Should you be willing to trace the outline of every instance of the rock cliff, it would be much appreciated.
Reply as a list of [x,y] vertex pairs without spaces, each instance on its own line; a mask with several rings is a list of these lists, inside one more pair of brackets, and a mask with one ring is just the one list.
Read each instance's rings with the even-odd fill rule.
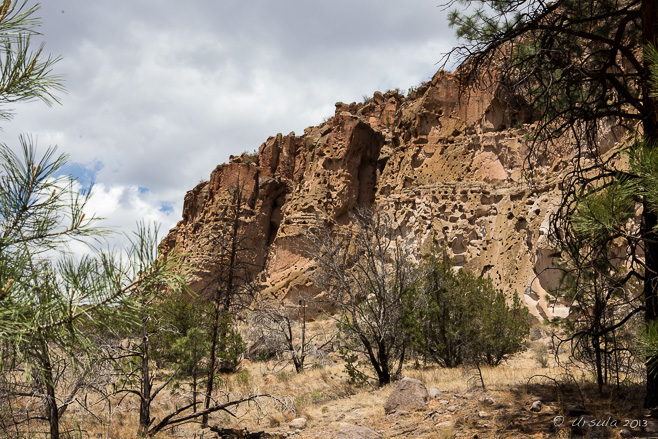
[[335,116],[318,126],[306,128],[303,135],[273,136],[261,145],[256,156],[245,154],[217,167],[206,180],[185,195],[183,219],[170,232],[161,246],[190,254],[194,269],[193,289],[199,291],[212,286],[222,265],[213,260],[215,237],[228,227],[223,219],[231,208],[231,188],[240,181],[247,207],[240,229],[253,242],[250,260],[263,286],[272,294],[284,298],[296,293],[316,294],[311,281],[305,274],[312,264],[301,248],[303,237],[318,212],[340,222],[349,222],[349,213],[359,205],[372,206],[389,212],[395,219],[399,236],[417,246],[420,255],[435,241],[446,246],[457,264],[489,278],[510,294],[522,294],[532,314],[540,319],[565,311],[546,302],[546,293],[556,286],[557,274],[550,271],[552,253],[547,241],[548,219],[559,201],[561,174],[569,164],[568,146],[556,147],[553,157],[542,156],[528,166],[523,166],[528,153],[527,135],[533,128],[532,115],[520,99],[502,94],[495,85],[482,89],[460,92],[457,76],[442,71],[405,98],[397,92],[378,93],[363,103],[336,104]]

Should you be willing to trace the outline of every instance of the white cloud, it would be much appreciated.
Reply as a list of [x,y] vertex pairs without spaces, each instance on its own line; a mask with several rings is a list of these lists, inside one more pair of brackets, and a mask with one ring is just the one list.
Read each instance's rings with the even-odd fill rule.
[[[180,219],[184,194],[230,155],[257,149],[269,136],[294,131],[300,133],[307,126],[321,123],[323,118],[332,115],[335,101],[356,102],[378,90],[410,87],[430,78],[438,67],[434,64],[452,44],[451,33],[435,0],[410,0],[405,3],[373,0],[321,2],[303,0],[203,1],[142,0],[138,2],[47,0],[42,9],[45,49],[64,58],[56,70],[67,75],[68,94],[62,96],[63,105],[50,108],[36,104],[20,106],[15,120],[3,126],[2,138],[12,145],[20,132],[34,133],[42,147],[58,144],[61,152],[69,153],[71,162],[96,170],[96,193],[89,206],[115,226],[130,229],[141,218],[162,221],[165,230]],[[159,211],[163,203],[174,209],[167,213]]]
[[107,237],[109,247],[125,247],[127,243],[126,234],[130,235],[136,228],[137,222],[143,222],[148,225],[160,225],[160,234],[163,238],[170,228],[174,227],[179,218],[179,213],[172,210],[167,201],[163,201],[159,196],[136,186],[108,185],[101,183],[93,187],[91,196],[84,210],[91,213],[102,220],[94,224],[100,227],[114,232]]

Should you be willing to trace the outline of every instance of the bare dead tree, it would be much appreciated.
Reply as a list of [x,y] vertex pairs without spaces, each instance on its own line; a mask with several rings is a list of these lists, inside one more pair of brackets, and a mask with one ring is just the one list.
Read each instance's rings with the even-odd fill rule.
[[2,414],[0,418],[0,428],[7,437],[22,436],[25,432],[24,427],[36,421],[49,423],[51,433],[54,427],[61,435],[59,422],[69,408],[76,405],[84,409],[86,396],[93,389],[100,374],[91,356],[84,352],[73,354],[64,351],[59,347],[51,344],[46,347],[41,345],[31,354],[39,355],[38,364],[43,364],[43,369],[35,371],[25,363],[11,358],[11,349],[3,350],[3,369],[0,381],[0,403]]
[[298,304],[287,304],[282,301],[260,299],[252,318],[252,325],[256,328],[255,332],[260,335],[260,339],[275,340],[274,353],[285,356],[287,360],[291,361],[297,373],[302,373],[307,366],[307,357],[317,357],[321,351],[334,341],[334,334],[329,335],[321,331],[310,335],[307,329],[307,312],[308,304],[305,299],[300,299]]
[[[250,202],[245,195],[245,183],[240,173],[237,180],[228,190],[230,199],[219,221],[219,230],[213,242],[216,253],[211,256],[214,264],[218,267],[217,276],[212,294],[214,309],[211,332],[211,346],[204,406],[204,411],[210,408],[216,372],[220,365],[230,370],[235,370],[236,362],[226,362],[222,365],[218,358],[218,351],[223,352],[228,348],[223,343],[227,338],[227,325],[221,322],[231,318],[233,309],[241,305],[241,292],[249,291],[247,287],[252,274],[257,267],[253,261],[254,243],[253,238],[245,231],[246,219],[250,209]],[[209,413],[205,413],[202,419],[202,424],[207,426]]]
[[[412,250],[396,233],[392,218],[387,213],[359,207],[351,217],[351,222],[344,226],[335,225],[331,227],[319,221],[315,230],[308,234],[308,256],[315,261],[318,267],[313,276],[317,285],[327,293],[327,300],[338,309],[337,321],[342,332],[344,342],[348,344],[352,358],[357,353],[365,356],[376,374],[376,379],[379,385],[389,384],[395,375],[399,375],[407,353],[408,337],[404,328],[407,312],[414,306],[413,291],[422,276],[414,263]],[[357,375],[362,373],[353,366],[353,361],[347,361],[348,371]]]

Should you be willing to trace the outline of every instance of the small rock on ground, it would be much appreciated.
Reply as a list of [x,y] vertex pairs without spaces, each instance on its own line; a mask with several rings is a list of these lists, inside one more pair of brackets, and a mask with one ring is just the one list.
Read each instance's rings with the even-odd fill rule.
[[289,424],[289,428],[297,430],[298,429],[304,429],[306,426],[307,420],[304,418],[297,418],[292,420]]
[[346,426],[337,431],[334,436],[335,439],[383,439],[382,435],[366,427],[358,426]]

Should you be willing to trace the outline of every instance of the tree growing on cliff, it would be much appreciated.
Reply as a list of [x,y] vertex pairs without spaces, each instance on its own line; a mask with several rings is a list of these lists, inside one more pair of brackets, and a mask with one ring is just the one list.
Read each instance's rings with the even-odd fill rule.
[[[570,142],[573,146],[573,167],[564,180],[562,203],[552,222],[551,233],[559,249],[575,256],[577,251],[574,215],[582,204],[583,196],[594,194],[625,179],[636,180],[638,176],[621,168],[618,151],[609,152],[601,148],[603,138],[619,133],[611,128],[619,126],[646,139],[646,150],[652,155],[658,140],[658,104],[656,95],[651,92],[651,72],[649,59],[643,58],[642,49],[658,39],[658,9],[654,0],[595,0],[591,1],[563,0],[548,2],[541,0],[520,0],[506,1],[486,0],[487,9],[480,8],[470,13],[452,12],[449,20],[466,43],[452,52],[465,61],[458,70],[463,84],[470,87],[497,83],[505,94],[517,97],[531,107],[537,126],[528,163],[529,171],[535,162],[550,157],[556,140]],[[641,307],[648,325],[658,320],[658,218],[651,197],[639,190],[633,198],[642,206],[639,226],[629,231],[620,227],[619,239],[624,241],[622,256],[616,263],[628,267],[627,281],[635,279],[641,283],[643,294]],[[645,406],[658,407],[658,375],[648,373]],[[449,4],[467,4],[476,2],[458,0]]]
[[[357,354],[365,356],[369,365],[375,373],[375,378],[380,386],[390,383],[395,375],[399,375],[408,351],[409,338],[406,329],[406,313],[413,308],[414,291],[422,275],[413,262],[413,251],[397,237],[391,217],[386,213],[364,208],[357,208],[349,225],[330,228],[319,222],[315,232],[310,234],[308,240],[309,257],[315,260],[318,266],[314,278],[318,286],[328,293],[328,303],[338,307],[337,320],[347,360]],[[364,377],[364,373],[355,367],[355,361],[347,361],[348,372],[355,377]]]

